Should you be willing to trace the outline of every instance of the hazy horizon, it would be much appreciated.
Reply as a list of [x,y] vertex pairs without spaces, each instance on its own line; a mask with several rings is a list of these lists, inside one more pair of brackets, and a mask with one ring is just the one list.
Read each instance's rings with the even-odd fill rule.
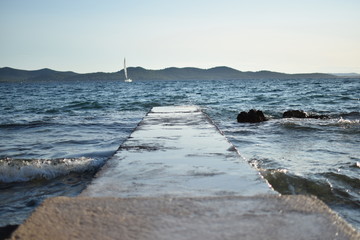
[[27,70],[34,70],[48,68],[60,71],[72,71],[78,73],[103,72],[115,72],[123,69],[123,58],[126,57],[128,67],[140,66],[146,69],[157,70],[173,67],[193,67],[207,69],[219,66],[226,66],[241,71],[258,71],[265,70],[284,73],[360,73],[360,13],[360,2],[353,0],[342,1],[338,0],[327,1],[323,0],[312,1],[308,0],[298,2],[278,0],[272,1],[259,0],[253,1],[244,1],[226,0],[222,1],[186,0],[179,2],[171,2],[162,0],[144,1],[122,1],[108,0],[102,1],[36,0],[32,1],[20,0],[0,0],[0,28],[2,35],[0,42],[0,67],[8,67]]
[[[339,76],[342,75],[346,76],[347,75],[360,75],[360,73],[353,72],[341,73],[337,73],[317,72],[295,72],[291,73],[283,72],[279,72],[266,69],[257,70],[253,71],[247,71],[226,66],[216,66],[208,68],[199,68],[190,66],[182,67],[175,67],[171,66],[160,69],[155,69],[145,68],[141,66],[129,66],[131,67],[127,67],[127,69],[136,68],[142,68],[146,70],[155,71],[159,71],[172,68],[183,69],[190,68],[194,68],[202,70],[207,70],[216,68],[220,67],[224,67],[236,70],[242,72],[258,72],[267,71],[276,73],[289,74],[317,74],[317,73],[334,75],[338,74]],[[0,69],[3,68],[9,68],[22,71],[36,71],[40,70],[47,69],[59,72],[73,72],[79,74],[103,73],[116,73],[121,71],[124,69],[120,69],[115,71],[110,72],[100,71],[78,72],[70,70],[59,70],[47,67],[40,68],[34,69],[23,69],[15,68],[7,66],[3,66],[5,67],[0,67]]]

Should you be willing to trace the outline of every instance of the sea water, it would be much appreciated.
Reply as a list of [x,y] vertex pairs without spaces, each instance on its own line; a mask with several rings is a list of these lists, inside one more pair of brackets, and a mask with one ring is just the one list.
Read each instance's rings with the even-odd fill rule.
[[[243,159],[260,172],[277,191],[283,194],[314,194],[354,226],[360,228],[360,79],[294,79],[282,80],[266,79],[262,80],[186,81],[136,81],[130,82],[99,80],[97,81],[65,82],[36,82],[0,83],[0,226],[21,224],[45,198],[57,196],[77,196],[90,182],[94,175],[107,159],[111,157],[149,110],[155,106],[184,105],[198,105],[208,114],[223,133],[239,150]],[[253,124],[236,122],[237,113],[251,109],[262,110],[269,121]],[[282,113],[290,109],[303,110],[311,114],[320,114],[330,116],[326,119],[282,119]]]

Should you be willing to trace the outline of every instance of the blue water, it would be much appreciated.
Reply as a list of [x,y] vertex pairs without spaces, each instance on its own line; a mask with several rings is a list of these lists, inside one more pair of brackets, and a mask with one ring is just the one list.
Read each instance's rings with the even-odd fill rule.
[[[90,183],[93,176],[106,160],[112,155],[151,108],[155,106],[180,105],[199,105],[213,120],[229,139],[240,151],[242,157],[261,173],[277,191],[283,194],[314,194],[354,226],[360,228],[360,79],[320,79],[314,80],[304,79],[302,80],[252,80],[230,81],[138,81],[129,84],[119,81],[50,82],[32,83],[0,83],[0,227],[9,224],[20,224],[44,199],[54,196],[76,196]],[[256,124],[236,123],[236,116],[241,111],[247,111],[253,108],[262,110],[270,120],[266,122]],[[328,115],[330,119],[282,119],[282,113],[290,109],[298,109],[311,113]]]

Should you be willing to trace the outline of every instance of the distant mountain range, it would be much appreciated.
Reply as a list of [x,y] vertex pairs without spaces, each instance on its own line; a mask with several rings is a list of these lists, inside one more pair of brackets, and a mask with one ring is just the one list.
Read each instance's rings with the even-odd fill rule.
[[360,78],[360,74],[356,73],[334,73],[333,75],[340,77],[351,78]]
[[[230,80],[253,79],[297,79],[320,78],[334,78],[338,77],[337,75],[320,73],[298,74],[290,74],[267,71],[263,71],[253,72],[249,71],[245,72],[227,67],[216,67],[208,69],[190,68],[192,67],[182,68],[178,68],[172,67],[160,70],[148,70],[141,67],[127,67],[128,74],[134,81],[169,80]],[[0,82],[5,82],[24,81],[28,82],[33,81],[72,81],[95,80],[123,80],[124,76],[123,70],[118,72],[108,73],[101,72],[81,74],[69,71],[65,72],[52,70],[47,68],[38,70],[22,70],[5,67],[0,69]],[[357,76],[351,75],[351,77],[359,77],[359,75]]]

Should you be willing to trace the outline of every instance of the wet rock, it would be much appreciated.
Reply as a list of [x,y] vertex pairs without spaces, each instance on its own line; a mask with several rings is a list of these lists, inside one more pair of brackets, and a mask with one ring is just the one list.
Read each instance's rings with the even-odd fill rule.
[[28,207],[33,207],[38,205],[38,202],[36,200],[33,199],[29,201],[26,203],[27,208]]
[[0,239],[6,239],[10,238],[11,234],[18,228],[18,225],[8,225],[0,227]]
[[256,123],[260,122],[267,121],[267,120],[262,111],[253,109],[252,109],[248,112],[241,112],[237,117],[237,121],[242,123],[246,122],[251,123]]
[[283,113],[283,118],[305,118],[307,117],[307,113],[301,110],[289,110]]
[[331,118],[327,115],[321,115],[311,114],[313,115],[309,115],[307,118],[322,119],[327,119]]
[[322,119],[327,119],[330,117],[327,115],[321,115],[313,114],[309,115],[305,112],[301,110],[290,110],[283,113],[283,118],[305,118]]

